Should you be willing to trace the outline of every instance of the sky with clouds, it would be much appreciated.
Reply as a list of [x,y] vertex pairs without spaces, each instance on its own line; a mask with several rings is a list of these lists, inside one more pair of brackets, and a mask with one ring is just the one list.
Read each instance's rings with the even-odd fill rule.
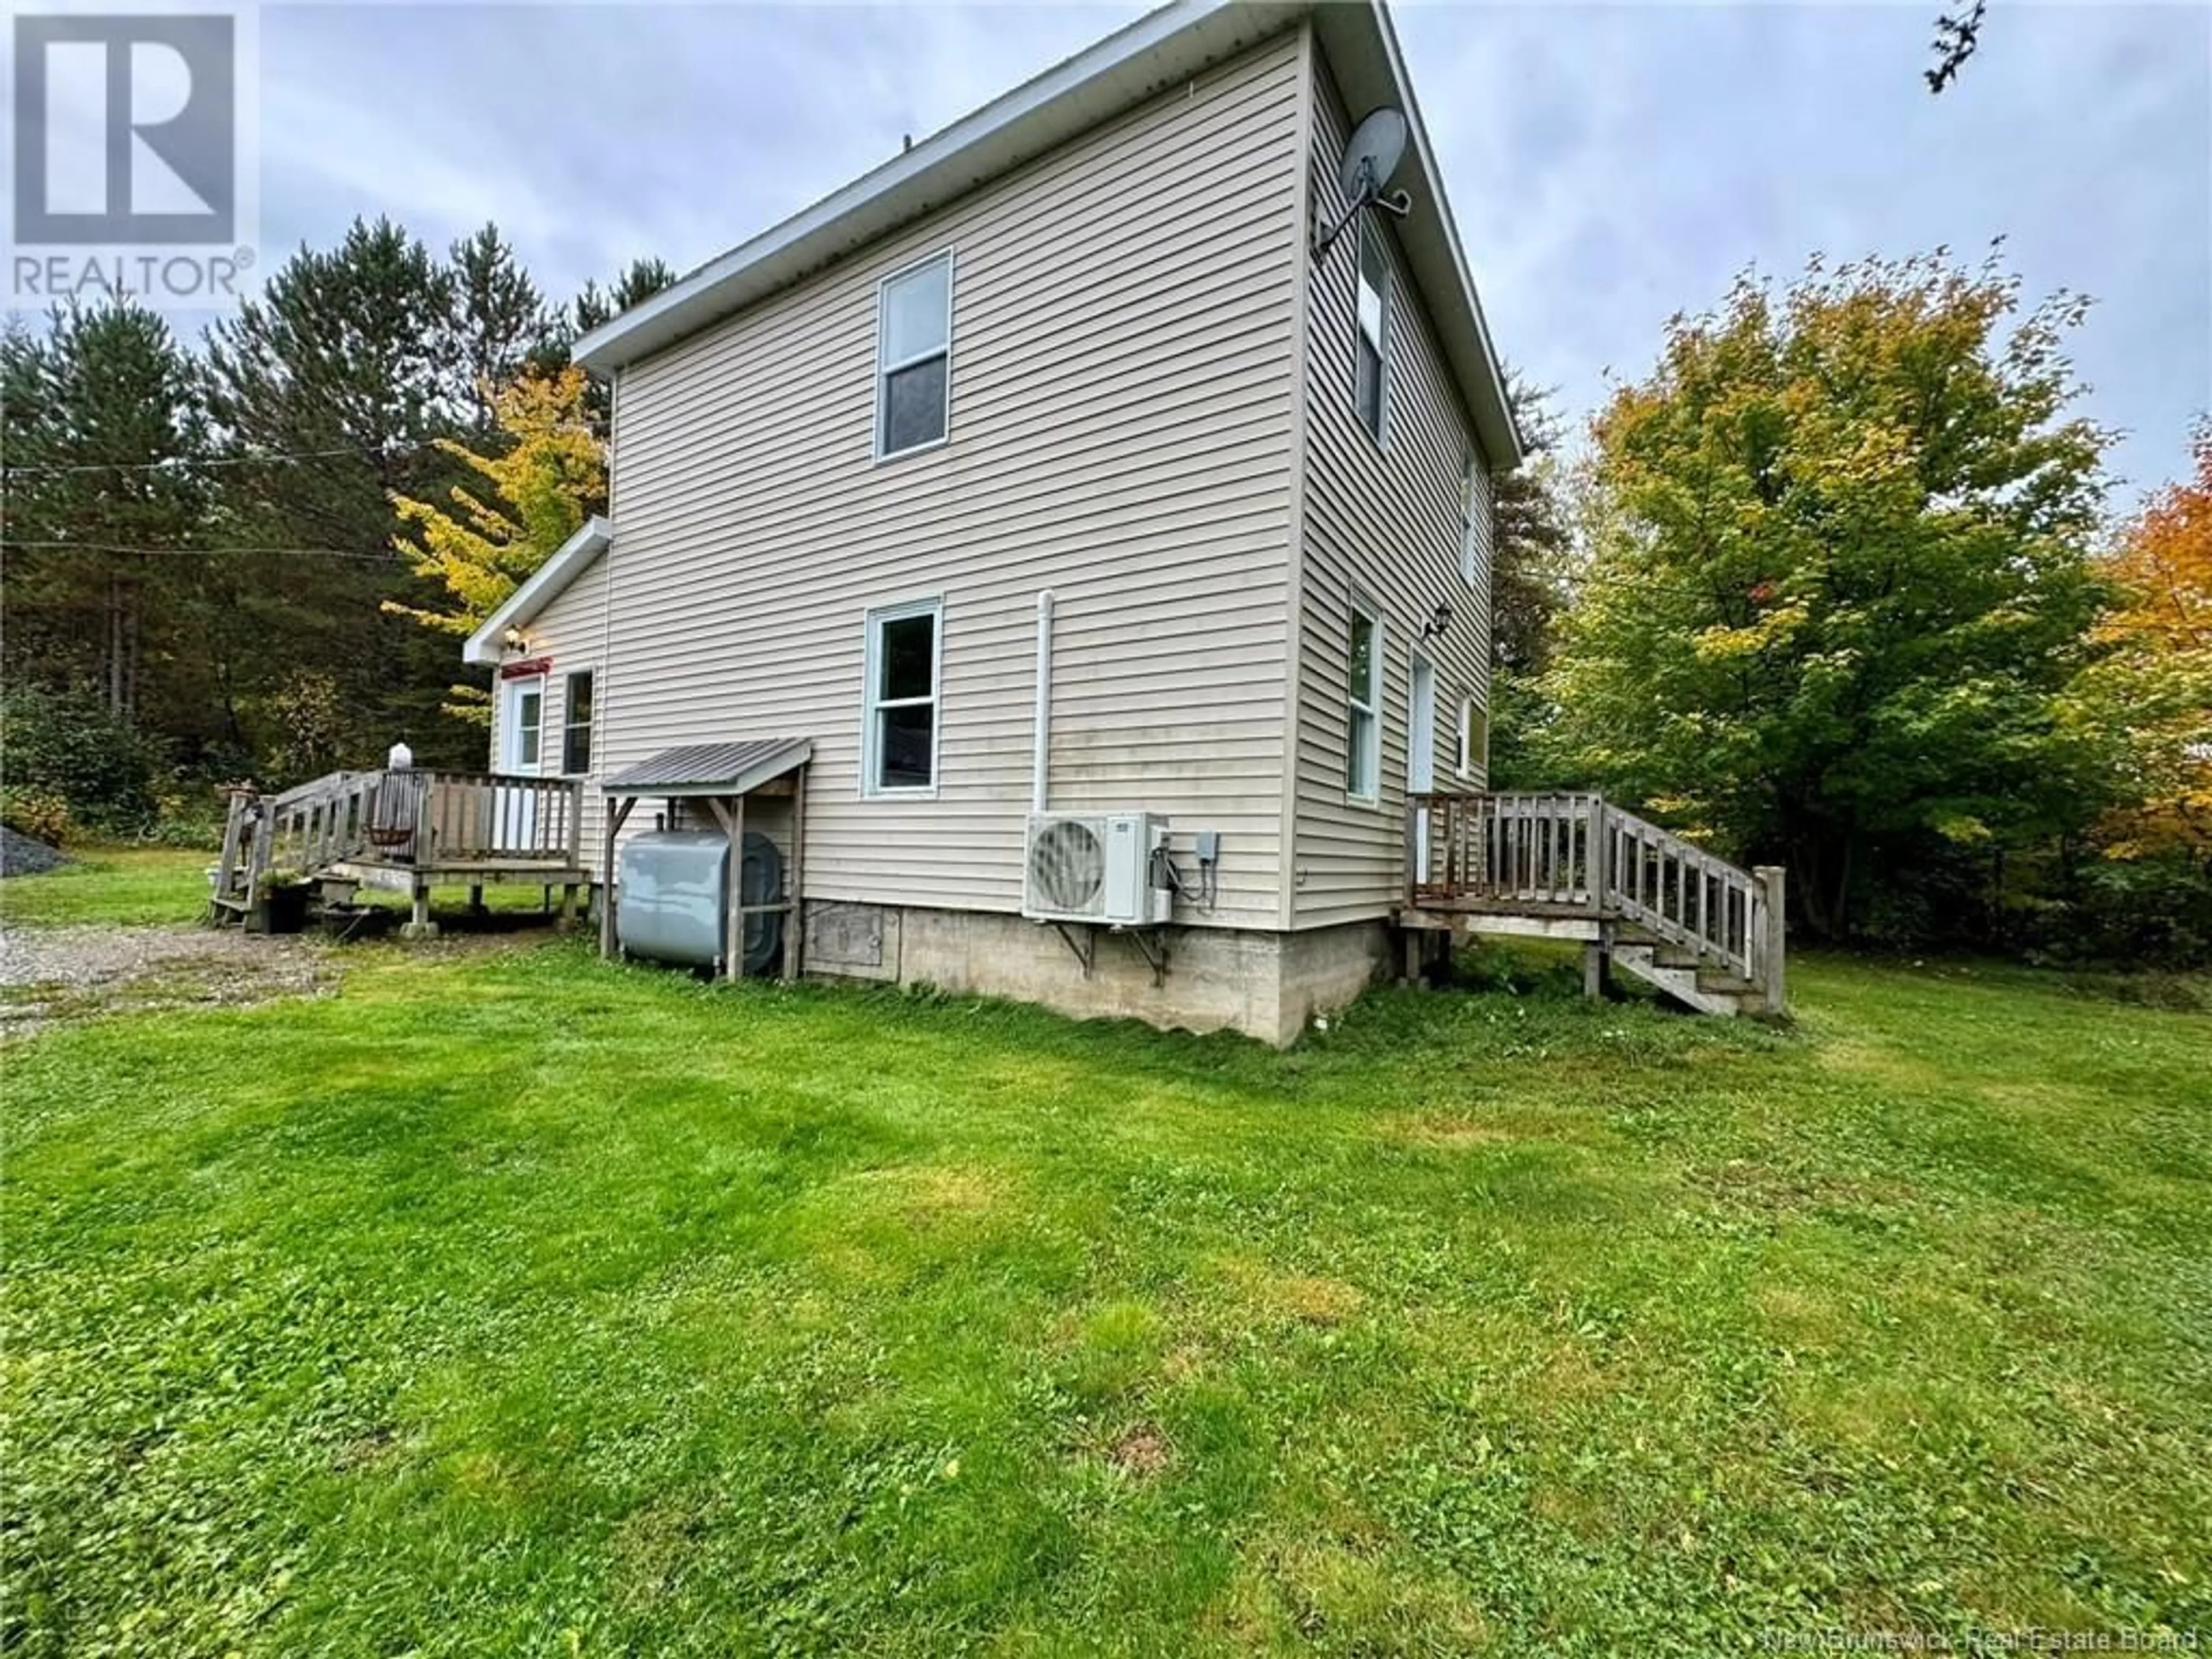
[[[2130,433],[2113,461],[2132,489],[2182,470],[2187,423],[2212,403],[2212,6],[1994,3],[1978,53],[1941,99],[1921,84],[1936,0],[1849,4],[1401,4],[1394,15],[1499,349],[1580,415],[1603,397],[1606,374],[1641,374],[1672,312],[1711,306],[1747,265],[1788,276],[1808,255],[1901,254],[1944,243],[1974,258],[1998,235],[2032,295],[2068,288],[2098,300],[2075,351],[2095,417]],[[561,295],[644,253],[686,269],[779,219],[1137,15],[1139,6],[338,5],[268,6],[261,15],[264,248],[331,242],[356,215],[392,214],[436,245],[495,219],[549,289]]]

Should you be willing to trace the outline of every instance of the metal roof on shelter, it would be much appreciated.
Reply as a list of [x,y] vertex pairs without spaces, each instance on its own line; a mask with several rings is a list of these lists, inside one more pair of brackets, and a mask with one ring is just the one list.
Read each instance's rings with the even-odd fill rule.
[[811,759],[811,739],[802,738],[770,738],[722,743],[685,745],[665,750],[607,777],[600,786],[606,795],[706,796],[742,794],[793,771]]

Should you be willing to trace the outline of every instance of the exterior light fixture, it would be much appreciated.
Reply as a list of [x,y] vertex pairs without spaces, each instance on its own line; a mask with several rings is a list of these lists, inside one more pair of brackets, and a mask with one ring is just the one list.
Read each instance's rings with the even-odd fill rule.
[[1423,640],[1442,636],[1448,629],[1454,618],[1454,612],[1449,604],[1439,603],[1435,608],[1431,617],[1422,627],[1420,636]]
[[503,643],[509,652],[519,653],[523,650],[526,642],[526,636],[522,629],[518,626],[510,625],[504,630]]

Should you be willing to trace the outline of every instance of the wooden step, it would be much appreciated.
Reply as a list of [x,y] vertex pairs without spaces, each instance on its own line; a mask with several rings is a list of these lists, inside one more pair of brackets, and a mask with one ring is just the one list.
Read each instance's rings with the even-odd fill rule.
[[1721,1017],[1733,1017],[1755,1006],[1755,993],[1748,986],[1740,991],[1720,981],[1721,976],[1689,966],[1671,965],[1661,961],[1656,946],[1637,943],[1618,944],[1611,955],[1613,966],[1653,987],[1667,998],[1693,1012]]
[[1623,939],[1615,948],[1648,948],[1656,966],[1665,969],[1686,970],[1695,974],[1699,987],[1713,994],[1743,994],[1758,989],[1754,981],[1691,948],[1668,941],[1653,939],[1641,929],[1636,929],[1634,936]]
[[1677,834],[1586,791],[1417,793],[1409,797],[1405,827],[1413,910],[1401,913],[1401,926],[1462,927],[1479,932],[1582,939],[1605,948],[1643,947],[1624,967],[1680,1001],[1720,1013],[1780,1007],[1784,978],[1784,873],[1778,866],[1741,869]]

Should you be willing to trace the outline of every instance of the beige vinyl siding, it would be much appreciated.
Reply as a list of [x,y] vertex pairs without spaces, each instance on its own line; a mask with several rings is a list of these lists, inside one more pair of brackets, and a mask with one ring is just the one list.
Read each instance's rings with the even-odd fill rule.
[[[1385,441],[1380,447],[1356,416],[1353,398],[1357,229],[1348,229],[1311,273],[1306,300],[1306,344],[1297,744],[1292,837],[1292,927],[1306,927],[1382,916],[1403,899],[1404,820],[1412,653],[1417,648],[1435,665],[1437,787],[1454,786],[1456,710],[1463,695],[1486,705],[1489,626],[1486,577],[1471,590],[1460,572],[1462,461],[1476,442],[1425,309],[1413,287],[1387,216],[1372,216],[1391,264]],[[1371,805],[1346,799],[1349,611],[1355,593],[1382,613],[1384,653],[1380,804]],[[1310,186],[1325,219],[1341,210],[1335,176],[1351,122],[1326,74],[1316,72]],[[1455,615],[1444,636],[1419,642],[1420,629],[1441,601]]]
[[[617,767],[677,743],[787,734],[815,740],[805,866],[808,897],[1018,910],[1030,792],[1037,591],[1057,594],[1051,803],[1054,810],[1151,809],[1170,817],[1180,848],[1200,828],[1223,832],[1222,897],[1212,922],[1277,925],[1297,341],[1291,323],[1300,261],[1285,205],[1297,182],[1301,52],[1294,33],[1158,98],[749,312],[623,372],[619,390],[611,659],[599,682],[602,766]],[[868,609],[933,596],[943,601],[936,798],[866,799],[860,789],[864,618]],[[954,250],[950,441],[940,448],[875,461],[876,325],[879,281],[942,248]]]

